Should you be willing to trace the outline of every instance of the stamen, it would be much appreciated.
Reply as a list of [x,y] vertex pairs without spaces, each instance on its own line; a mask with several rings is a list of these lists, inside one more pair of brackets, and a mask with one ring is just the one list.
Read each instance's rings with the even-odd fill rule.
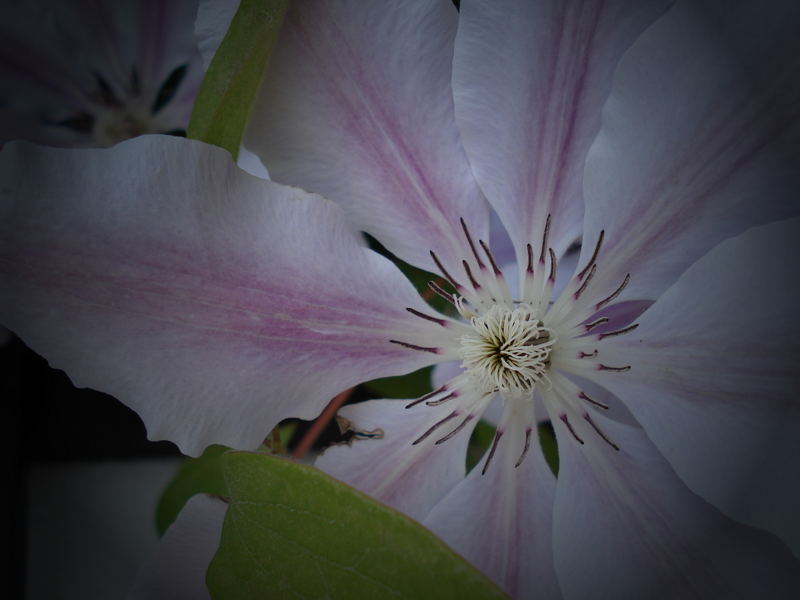
[[548,248],[549,253],[551,261],[551,266],[550,270],[549,279],[551,282],[555,282],[555,279],[557,267],[557,260],[554,252],[552,248]]
[[443,327],[446,327],[447,323],[446,320],[430,316],[423,313],[410,307],[406,307],[406,310],[412,314],[419,317],[438,324]]
[[463,218],[460,218],[460,222],[466,238],[473,254],[476,259],[478,265],[480,269],[485,269],[485,266],[482,262],[480,257],[477,252],[472,239],[465,222]]
[[598,255],[604,239],[605,230],[601,230],[596,244],[592,255],[585,267],[580,271],[578,275],[578,279],[582,279],[588,270],[594,265]]
[[485,474],[497,448],[499,440],[502,436],[504,432],[498,428],[495,433],[494,439],[486,461],[482,470],[481,475],[485,475]]
[[550,350],[556,342],[554,332],[542,325],[541,321],[535,318],[529,306],[523,305],[512,310],[496,304],[483,314],[470,319],[473,331],[462,336],[460,354],[462,361],[462,367],[483,392],[493,392],[499,389],[504,392],[525,393],[541,382],[549,382],[546,375]]
[[574,293],[573,298],[576,300],[580,298],[580,297],[586,289],[589,283],[593,277],[596,271],[596,264],[592,264],[588,275],[576,292]]
[[474,290],[478,292],[481,288],[480,284],[476,281],[466,260],[462,260],[462,264],[467,275]]
[[584,441],[577,435],[572,426],[569,422],[566,414],[563,414],[559,417],[562,422],[564,422],[569,431],[578,442],[583,445]]
[[496,277],[501,277],[502,273],[501,269],[499,268],[493,255],[489,247],[483,240],[478,240],[492,266],[494,273]]
[[513,467],[518,468],[522,463],[528,452],[530,445],[531,434],[532,430],[531,427],[527,427],[525,433],[526,437],[525,438],[525,442],[523,450],[518,460]]
[[411,445],[417,445],[428,437],[434,431],[442,425],[448,421],[451,420],[459,415],[458,411],[454,411],[443,419],[439,421],[432,426],[421,436],[414,441]]
[[615,367],[609,366],[602,364],[598,364],[598,370],[612,371],[615,372],[623,372],[627,371],[631,369],[631,365],[620,367]]
[[583,416],[586,421],[591,425],[601,438],[611,446],[614,450],[618,451],[621,449],[617,445],[610,440],[599,428],[593,421],[588,413],[585,413]]
[[445,442],[450,439],[462,430],[475,416],[470,413],[455,429],[446,435],[435,442],[435,446]]
[[435,263],[442,274],[451,284],[457,291],[464,288],[454,280],[447,271],[442,264],[434,252],[431,249],[430,254]]
[[591,323],[585,325],[585,329],[587,333],[588,332],[598,326],[608,322],[610,320],[606,317],[601,317]]
[[434,281],[429,281],[428,285],[431,290],[439,296],[447,301],[454,306],[456,306],[456,303],[452,295],[442,288],[439,284]]
[[599,350],[595,349],[591,353],[587,353],[582,351],[579,354],[579,358],[583,359],[584,358],[594,358],[598,356],[598,351]]
[[601,340],[608,337],[612,337],[625,334],[630,332],[636,329],[640,324],[636,323],[622,329],[606,333],[599,334],[599,340]]
[[586,393],[582,391],[578,394],[579,398],[589,402],[594,405],[605,410],[609,409],[608,405],[595,400],[589,397]]
[[457,391],[454,391],[449,394],[439,399],[435,400],[428,400],[424,403],[428,406],[436,406],[442,404],[447,401],[458,396],[459,395]]
[[428,393],[406,405],[405,408],[408,409],[437,395],[447,390],[448,389],[447,384],[445,384],[433,391]]
[[429,352],[434,354],[438,354],[442,351],[438,348],[434,347],[425,347],[403,342],[396,340],[389,340],[390,343],[394,343],[415,350]]
[[625,278],[618,288],[609,296],[595,305],[595,310],[598,310],[610,302],[620,294],[625,288],[628,284],[630,279],[630,274],[626,274]]
[[539,256],[539,260],[541,264],[544,264],[544,258],[545,252],[548,246],[548,240],[551,223],[551,216],[552,215],[548,214],[543,235],[542,243]]
[[530,243],[526,244],[527,251],[527,255],[528,259],[527,266],[527,273],[532,276],[534,272],[533,265],[533,252],[532,247]]

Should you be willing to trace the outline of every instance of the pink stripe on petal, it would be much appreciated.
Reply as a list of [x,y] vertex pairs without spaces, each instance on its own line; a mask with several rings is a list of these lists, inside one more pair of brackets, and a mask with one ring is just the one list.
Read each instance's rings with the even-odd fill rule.
[[525,243],[539,244],[548,213],[553,215],[551,244],[559,256],[580,235],[583,210],[581,187],[584,157],[600,125],[600,112],[609,90],[614,67],[627,46],[670,4],[667,0],[586,2],[556,0],[536,2],[521,0],[491,2],[463,1],[455,49],[453,85],[457,120],[475,176],[506,227],[516,247],[518,262],[525,264]]
[[172,137],[150,136],[127,142],[107,151],[57,151],[12,144],[2,152],[2,245],[0,251],[3,322],[56,367],[64,369],[77,385],[94,387],[113,394],[139,412],[152,438],[174,440],[186,453],[198,453],[210,442],[245,448],[255,447],[278,421],[289,416],[313,418],[335,394],[364,380],[407,372],[435,361],[435,356],[389,343],[394,338],[431,346],[430,332],[441,337],[441,328],[414,317],[404,307],[427,309],[412,287],[390,262],[367,249],[351,230],[338,206],[317,196],[255,178],[237,169],[225,152],[203,144]]
[[605,247],[599,258],[596,289],[612,289],[630,272],[632,280],[620,298],[656,298],[682,271],[719,242],[749,227],[798,214],[797,192],[800,181],[796,158],[800,136],[800,88],[796,75],[800,62],[800,39],[796,34],[800,19],[797,3],[777,1],[757,4],[708,0],[680,3],[637,41],[620,63],[608,103],[603,112],[603,127],[588,155],[584,185],[586,207],[585,236],[594,240],[601,229],[606,231]]
[[458,270],[466,244],[458,220],[463,216],[476,238],[488,239],[488,208],[473,178],[455,124],[450,78],[457,12],[448,0],[432,2],[400,2],[382,3],[308,1],[292,3],[247,132],[245,145],[261,157],[275,180],[320,193],[341,204],[356,225],[371,234],[399,257],[422,268],[435,269],[428,252],[433,249],[449,269]]
[[519,467],[514,467],[524,447],[524,432],[521,424],[517,423],[505,432],[485,474],[480,474],[486,457],[445,497],[437,504],[423,522],[454,549],[491,578],[513,598],[537,597],[548,598],[561,598],[552,562],[552,512],[556,481],[543,456],[534,429],[529,451]]

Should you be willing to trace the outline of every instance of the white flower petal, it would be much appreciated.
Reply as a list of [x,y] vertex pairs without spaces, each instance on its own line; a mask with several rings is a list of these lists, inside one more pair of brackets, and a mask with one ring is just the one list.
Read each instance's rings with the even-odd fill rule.
[[218,547],[227,506],[223,501],[201,494],[190,498],[179,514],[175,522],[168,528],[154,553],[142,567],[133,588],[128,596],[129,600],[206,600],[211,598],[205,583],[207,569]]
[[622,600],[692,598],[790,598],[800,585],[800,565],[782,543],[772,536],[730,520],[686,488],[641,430],[592,414],[597,426],[622,449],[616,451],[581,420],[572,424],[585,445],[578,444],[560,421],[556,423],[560,463],[555,502],[553,534],[555,567],[564,597],[574,599]]
[[602,382],[624,401],[658,447],[690,488],[733,518],[767,529],[785,540],[800,557],[800,520],[797,516],[800,494],[797,459],[800,454],[800,404],[796,395],[800,380],[796,362],[800,352],[800,325],[796,315],[800,300],[800,278],[787,267],[787,261],[800,254],[800,220],[795,219],[752,229],[724,243],[699,260],[640,318],[638,331],[606,341],[600,355],[610,354],[615,363],[633,365],[629,372],[617,374],[605,373]]
[[202,58],[204,70],[207,70],[215,54],[223,40],[233,18],[240,5],[240,0],[199,0],[195,25],[195,35],[199,51]]
[[226,151],[194,141],[168,136],[144,136],[107,150],[58,150],[11,143],[2,152],[0,201],[0,320],[57,368],[63,368],[77,386],[88,386],[111,393],[140,414],[152,439],[170,439],[191,455],[213,442],[241,448],[254,448],[277,422],[287,417],[313,418],[334,395],[360,382],[387,375],[400,375],[437,361],[438,356],[388,342],[393,339],[425,345],[440,328],[403,310],[407,307],[428,310],[412,286],[389,261],[368,249],[345,221],[339,206],[318,196],[253,177],[236,168]]
[[555,479],[541,452],[535,433],[525,460],[515,469],[524,445],[524,435],[521,429],[510,427],[500,440],[494,457],[485,474],[481,474],[484,459],[443,499],[437,504],[423,522],[453,548],[498,584],[511,596],[517,598],[537,597],[551,599],[560,597],[552,560],[552,516]]
[[[748,228],[799,213],[797,198],[800,180],[797,158],[800,141],[800,88],[796,74],[800,65],[800,3],[778,0],[762,3],[731,3],[724,0],[693,0],[680,3],[639,38],[620,63],[603,117],[603,126],[588,155],[584,183],[586,203],[585,239],[593,242],[603,228],[607,234],[592,289],[612,291],[629,272],[632,279],[620,298],[655,299],[691,264],[719,242]],[[593,249],[585,244],[581,264]]]
[[462,1],[453,69],[453,84],[457,120],[475,176],[506,227],[517,250],[518,261],[524,263],[527,243],[540,243],[547,215],[552,214],[551,244],[559,257],[580,234],[583,209],[581,187],[584,159],[589,146],[600,125],[600,111],[607,96],[614,67],[625,49],[670,3],[662,0],[628,0],[605,2],[577,2],[558,0],[533,2],[521,1]]
[[351,446],[336,446],[328,448],[317,460],[314,466],[418,520],[422,520],[434,505],[462,479],[465,473],[465,457],[467,445],[475,420],[457,435],[440,445],[434,444],[460,422],[454,419],[453,425],[446,424],[417,445],[411,444],[434,424],[448,415],[453,410],[446,404],[436,408],[423,405],[405,409],[410,400],[377,400],[346,406],[338,414],[348,420],[361,432],[380,432],[380,438],[354,440]]
[[320,193],[342,205],[353,222],[404,260],[428,270],[436,270],[428,251],[434,250],[449,270],[460,269],[465,243],[458,219],[463,216],[475,238],[488,239],[488,207],[474,180],[455,125],[450,79],[457,13],[450,0],[430,2],[401,1],[385,3],[350,2],[315,1],[292,3],[275,49],[245,139],[245,145],[261,157],[275,180]]

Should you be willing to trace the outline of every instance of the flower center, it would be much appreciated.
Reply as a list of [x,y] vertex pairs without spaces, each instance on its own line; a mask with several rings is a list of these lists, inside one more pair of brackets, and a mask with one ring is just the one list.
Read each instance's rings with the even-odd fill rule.
[[460,359],[462,372],[437,389],[410,402],[406,409],[423,404],[434,407],[447,403],[453,410],[435,422],[411,443],[417,445],[457,419],[461,422],[432,443],[440,444],[454,437],[483,414],[497,393],[503,400],[503,411],[481,473],[485,473],[505,432],[511,428],[515,433],[520,452],[515,468],[523,462],[537,428],[533,399],[536,392],[553,423],[562,422],[565,431],[582,446],[585,436],[594,433],[617,451],[618,446],[602,432],[591,415],[597,409],[608,410],[608,406],[591,398],[567,374],[591,379],[596,371],[623,373],[631,369],[630,365],[608,365],[600,356],[599,344],[606,338],[627,334],[638,327],[636,323],[614,328],[601,312],[619,296],[628,284],[631,275],[626,275],[616,289],[610,290],[607,282],[595,279],[605,232],[601,231],[591,256],[585,266],[574,274],[555,301],[551,301],[557,270],[556,254],[548,245],[550,219],[548,215],[538,253],[530,243],[526,245],[527,259],[517,296],[513,295],[488,245],[482,240],[475,244],[462,218],[461,224],[472,260],[462,259],[461,264],[466,279],[453,277],[433,251],[431,256],[443,278],[455,291],[449,293],[436,281],[429,282],[430,289],[453,306],[463,320],[431,315],[409,307],[408,312],[437,325],[437,334],[447,330],[455,334],[431,335],[434,345],[423,345],[397,340],[389,341],[416,351],[432,353],[442,361]]
[[526,303],[512,309],[496,304],[481,316],[473,316],[470,321],[473,330],[461,336],[460,344],[461,366],[482,392],[487,393],[496,391],[515,396],[529,394],[533,387],[542,380],[548,381],[546,372],[549,366],[550,349],[556,340],[553,331],[543,326],[542,322],[534,317],[532,308]]

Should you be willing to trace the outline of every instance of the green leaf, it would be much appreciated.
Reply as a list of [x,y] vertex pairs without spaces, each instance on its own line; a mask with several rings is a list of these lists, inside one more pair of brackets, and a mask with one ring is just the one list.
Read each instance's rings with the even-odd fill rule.
[[485,420],[481,419],[476,426],[471,435],[467,451],[466,462],[467,472],[476,466],[489,448],[494,437],[496,428]]
[[205,493],[223,495],[226,489],[220,459],[223,453],[229,449],[224,446],[214,445],[207,448],[199,458],[187,458],[183,463],[177,474],[168,485],[162,494],[156,510],[156,525],[161,536],[174,520],[188,499],[198,493]]
[[197,95],[187,133],[188,137],[226,148],[236,159],[241,140],[272,49],[277,39],[288,5],[288,0],[242,0],[227,32],[211,63]]
[[212,561],[207,574],[207,583],[214,600],[251,600],[259,598],[438,598],[507,598],[494,584],[422,526],[386,506],[308,466],[260,453],[230,452],[222,458],[230,503],[225,519],[219,550]]
[[542,451],[546,460],[554,475],[558,476],[559,464],[559,460],[557,444],[555,433],[552,424],[549,422],[541,423],[538,427],[538,433]]
[[363,384],[369,392],[380,398],[396,398],[411,399],[419,397],[431,391],[431,367],[427,367],[402,376],[381,378],[370,381]]

